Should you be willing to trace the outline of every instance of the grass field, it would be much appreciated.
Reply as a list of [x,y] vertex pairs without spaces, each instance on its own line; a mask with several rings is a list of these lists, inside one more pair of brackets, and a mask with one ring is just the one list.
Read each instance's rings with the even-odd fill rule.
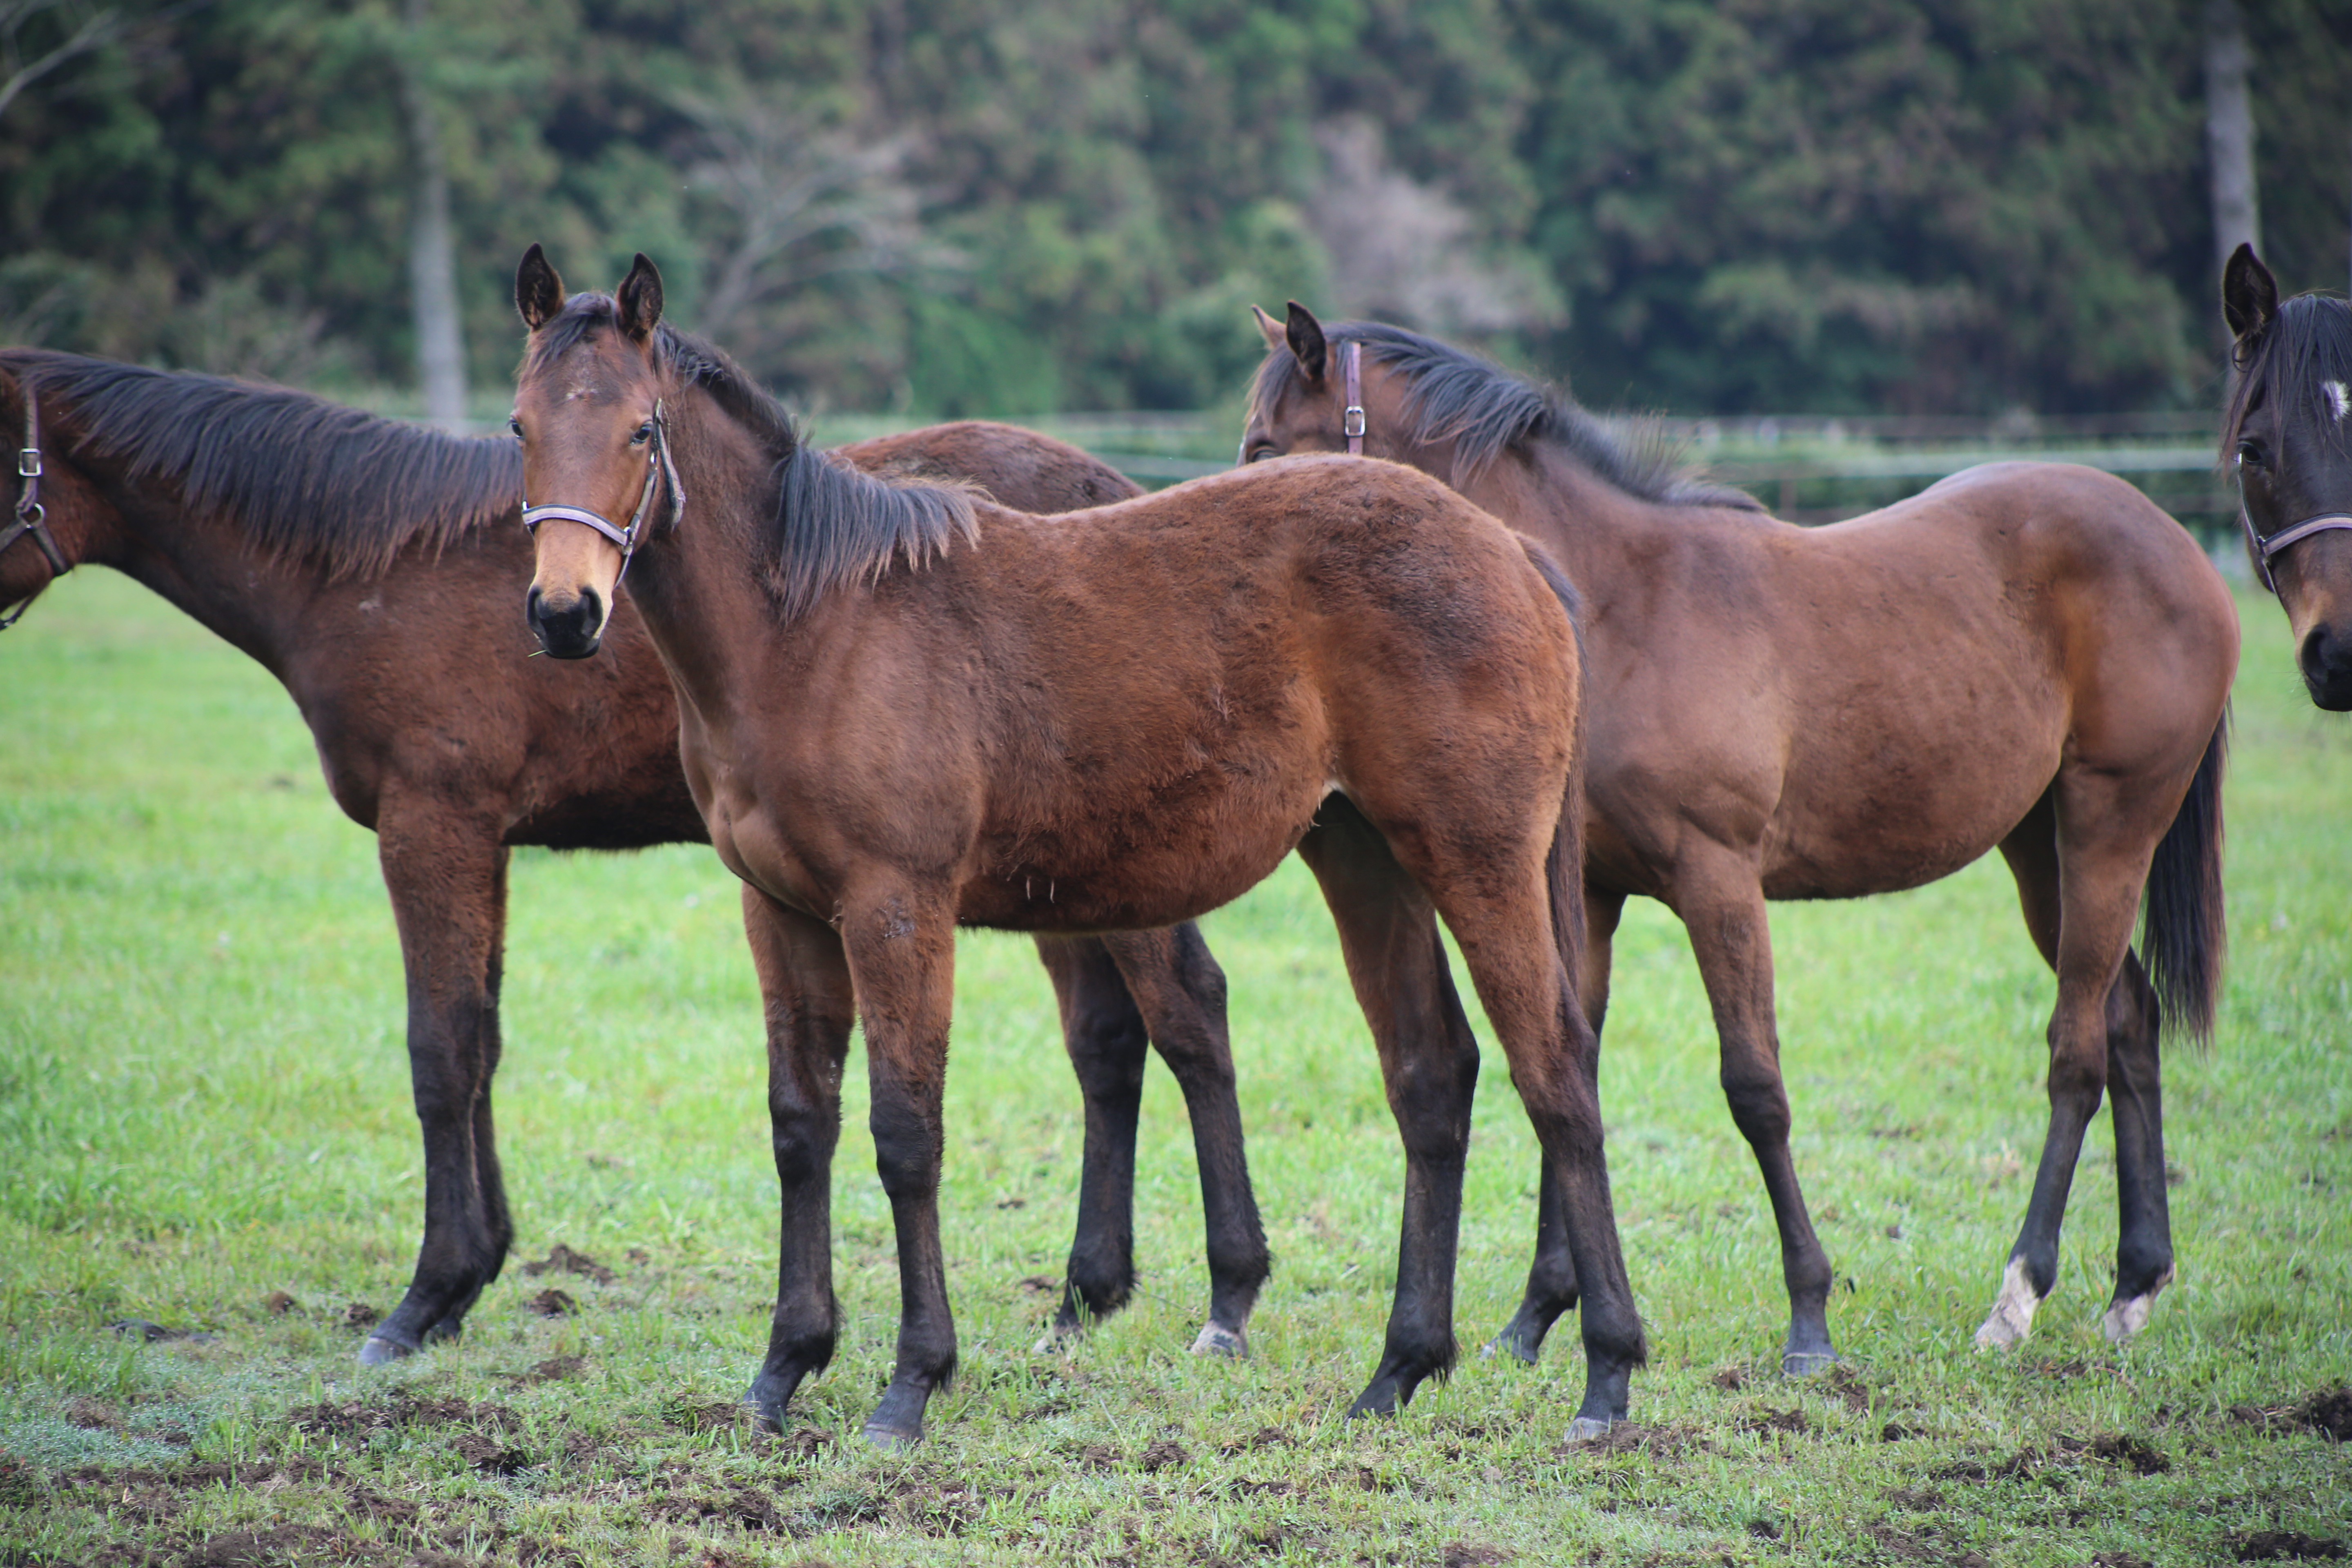
[[[612,858],[522,853],[515,867],[499,1116],[523,1262],[562,1245],[610,1266],[611,1279],[507,1269],[457,1345],[375,1373],[357,1367],[353,1303],[387,1310],[407,1278],[421,1205],[396,944],[369,836],[331,805],[292,705],[262,669],[121,578],[95,570],[68,579],[0,647],[0,1563],[1106,1563],[2184,1564],[2345,1548],[2352,1521],[2352,1407],[2314,1401],[2352,1380],[2352,723],[2307,708],[2274,606],[2252,598],[2229,802],[2232,962],[2214,1050],[2171,1060],[2168,1119],[2179,1275],[2142,1339],[2118,1352],[2098,1337],[2115,1237],[2113,1161],[2104,1121],[2084,1150],[2058,1289],[2021,1354],[1970,1348],[2018,1221],[2044,1121],[2042,1035],[2052,994],[1997,862],[1898,898],[1775,910],[1780,1012],[1800,1167],[1842,1282],[1831,1311],[1844,1368],[1804,1385],[1774,1372],[1785,1310],[1769,1210],[1716,1087],[1712,1035],[1680,928],[1654,905],[1628,911],[1602,1068],[1619,1218],[1654,1360],[1634,1383],[1634,1428],[1598,1446],[1560,1444],[1582,1373],[1565,1329],[1535,1370],[1475,1358],[1392,1422],[1345,1425],[1339,1415],[1376,1358],[1391,1282],[1402,1162],[1371,1057],[1312,886],[1295,865],[1207,925],[1229,975],[1252,1164],[1277,1262],[1243,1364],[1185,1354],[1206,1298],[1198,1198],[1180,1097],[1154,1067],[1139,1163],[1139,1300],[1067,1361],[1030,1353],[1066,1242],[1080,1128],[1046,986],[1024,942],[981,933],[962,942],[943,1220],[965,1369],[911,1456],[884,1457],[856,1436],[887,1373],[897,1298],[889,1229],[854,1072],[835,1187],[843,1350],[781,1440],[749,1432],[731,1408],[762,1347],[774,1237],[754,992],[730,881],[704,849]],[[1532,1231],[1533,1140],[1490,1051],[1464,1218],[1459,1332],[1474,1347],[1515,1303]],[[145,1345],[106,1331],[129,1317],[212,1335]],[[551,1319],[525,1305],[554,1286],[576,1309]]]

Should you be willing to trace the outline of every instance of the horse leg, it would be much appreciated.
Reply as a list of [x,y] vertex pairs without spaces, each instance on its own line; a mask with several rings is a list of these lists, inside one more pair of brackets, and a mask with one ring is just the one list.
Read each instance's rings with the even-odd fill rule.
[[1478,1063],[1477,1047],[1447,973],[1431,903],[1378,833],[1343,796],[1328,799],[1298,849],[1319,882],[1338,927],[1348,972],[1378,1048],[1387,1097],[1406,1152],[1406,1180],[1395,1289],[1382,1359],[1348,1414],[1391,1414],[1408,1403],[1424,1378],[1449,1373],[1455,1360],[1453,1297],[1462,1188]]
[[954,912],[951,904],[906,886],[881,888],[845,912],[841,926],[866,1040],[871,1091],[870,1122],[881,1183],[892,1206],[901,1286],[901,1309],[893,1377],[864,1429],[868,1440],[889,1449],[919,1442],[928,1399],[952,1378],[957,1360],[957,1342],[945,1284],[938,1203],[943,1142],[942,1096],[952,997]]
[[2162,1138],[2159,1034],[2162,1013],[2137,955],[2129,952],[2107,1002],[2108,1097],[2116,1150],[2119,1217],[2116,1289],[2101,1325],[2110,1342],[2126,1341],[2146,1326],[2156,1296],[2175,1278]]
[[2048,1030],[2050,1121],[2025,1220],[2009,1258],[1996,1302],[1974,1338],[1980,1348],[2012,1344],[2025,1338],[2037,1308],[2055,1285],[2061,1225],[2084,1131],[2105,1095],[2109,1058],[2109,998],[2121,975],[2151,851],[2169,817],[2126,795],[2133,781],[2085,771],[2063,773],[2037,814],[2051,810],[2047,858],[2042,861],[2033,815],[2002,845],[2024,896],[2031,877],[2039,897],[2025,897],[2029,926],[2041,944],[2049,923],[2050,886],[2055,889],[2056,925],[2046,944],[2058,977],[2058,997]]
[[1769,921],[1763,895],[1751,861],[1728,854],[1676,868],[1675,910],[1686,928],[1718,1032],[1721,1085],[1735,1123],[1750,1145],[1773,1208],[1791,1316],[1781,1363],[1785,1375],[1805,1375],[1823,1371],[1836,1359],[1825,1316],[1833,1271],[1811,1221],[1788,1147],[1791,1116],[1779,1060]]
[[[2138,958],[2127,950],[2122,968],[2106,998],[2105,1019],[2108,1099],[2116,1150],[2119,1225],[2116,1293],[2102,1322],[2108,1338],[2120,1342],[2144,1327],[2155,1297],[2174,1277],[2162,1147],[2159,1040],[2160,1009]],[[2027,929],[2046,963],[2055,969],[2061,917],[2060,882],[2053,793],[2046,795],[2000,846],[2017,884]]]
[[1629,1413],[1631,1371],[1647,1359],[1644,1339],[1624,1266],[1610,1193],[1597,1084],[1598,1042],[1553,943],[1549,896],[1539,876],[1520,888],[1500,877],[1488,856],[1467,854],[1434,862],[1421,877],[1453,931],[1509,1063],[1513,1081],[1542,1144],[1579,1289],[1587,1372],[1586,1389],[1568,1434],[1571,1441],[1599,1435]]
[[830,1237],[831,1164],[838,1139],[841,1079],[856,1006],[839,938],[824,922],[788,908],[746,883],[741,893],[745,931],[763,999],[772,1150],[780,1187],[778,1281],[769,1345],[762,1366],[744,1397],[760,1421],[781,1429],[799,1383],[825,1367],[835,1350],[838,1312],[832,1287]]
[[362,1343],[360,1362],[378,1365],[413,1353],[428,1342],[458,1336],[466,1312],[499,1271],[513,1233],[493,1140],[490,1087],[499,1050],[496,1008],[506,903],[507,853],[494,825],[465,821],[432,805],[387,800],[378,818],[379,858],[401,940],[405,972],[412,1089],[425,1149],[425,1227],[411,1281],[398,1306]]
[[1132,1193],[1137,1123],[1148,1046],[1147,1027],[1107,947],[1099,939],[1038,935],[1034,942],[1056,994],[1066,1048],[1080,1085],[1085,1105],[1085,1131],[1076,1221],[1061,1302],[1054,1321],[1034,1349],[1046,1354],[1066,1348],[1083,1335],[1090,1322],[1126,1305],[1132,1285]]
[[1206,1255],[1213,1284],[1209,1317],[1192,1347],[1194,1353],[1247,1357],[1246,1322],[1271,1264],[1248,1173],[1227,1024],[1225,976],[1192,921],[1171,928],[1111,934],[1104,939],[1147,1025],[1150,1039],[1171,1069],[1186,1100],[1202,1196]]
[[[1523,1300],[1511,1320],[1481,1352],[1487,1358],[1505,1352],[1531,1365],[1538,1361],[1543,1341],[1557,1319],[1575,1305],[1578,1292],[1573,1260],[1567,1243],[1565,1196],[1549,1178],[1548,1163],[1538,1160],[1538,1236]],[[1587,887],[1586,895],[1587,932],[1584,970],[1579,994],[1597,1042],[1607,1006],[1614,932],[1622,917],[1625,895]]]

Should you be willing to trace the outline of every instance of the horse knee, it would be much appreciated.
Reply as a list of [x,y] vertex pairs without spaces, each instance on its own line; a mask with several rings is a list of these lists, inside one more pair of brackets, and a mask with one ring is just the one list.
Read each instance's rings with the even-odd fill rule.
[[1735,1123],[1751,1144],[1785,1144],[1793,1121],[1783,1084],[1777,1072],[1727,1066],[1718,1079]]
[[1391,1104],[1409,1153],[1426,1159],[1462,1160],[1468,1138],[1470,1112],[1478,1070],[1478,1054],[1474,1048],[1412,1057],[1392,1068],[1388,1087]]
[[837,1136],[836,1116],[814,1106],[779,1105],[771,1101],[772,1143],[779,1181],[790,1185],[826,1178]]
[[936,1118],[926,1118],[912,1108],[889,1106],[877,1100],[868,1121],[875,1142],[877,1173],[887,1195],[894,1202],[927,1197],[937,1192],[942,1141],[941,1131]]

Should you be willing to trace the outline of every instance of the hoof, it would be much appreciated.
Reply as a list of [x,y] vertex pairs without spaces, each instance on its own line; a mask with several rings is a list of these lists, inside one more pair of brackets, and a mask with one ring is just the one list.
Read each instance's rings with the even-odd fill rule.
[[2003,1348],[2021,1342],[2029,1335],[2032,1321],[2042,1299],[2036,1294],[2028,1279],[2023,1258],[2011,1258],[2004,1274],[2001,1289],[1993,1308],[1974,1337],[1979,1349]]
[[1200,1356],[1215,1356],[1245,1361],[1249,1356],[1245,1329],[1230,1329],[1212,1321],[1204,1325],[1192,1346],[1192,1353]]
[[1837,1358],[1833,1352],[1787,1352],[1782,1357],[1781,1369],[1785,1376],[1799,1378],[1814,1376],[1824,1373],[1836,1363]]
[[359,1363],[367,1366],[380,1366],[416,1354],[416,1347],[407,1346],[380,1335],[370,1335],[363,1342],[358,1353]]
[[1570,1423],[1564,1440],[1570,1444],[1583,1443],[1605,1436],[1617,1422],[1580,1415]]
[[2145,1329],[2150,1316],[2155,1299],[2175,1278],[2175,1270],[2168,1268],[2146,1292],[2127,1299],[2120,1299],[2111,1303],[2102,1318],[2102,1331],[2107,1341],[2119,1344],[2128,1341]]
[[902,1453],[911,1449],[922,1440],[922,1431],[919,1425],[911,1428],[887,1424],[877,1419],[868,1422],[863,1428],[863,1436],[877,1448],[888,1453]]
[[1486,1343],[1479,1352],[1481,1360],[1491,1361],[1505,1355],[1530,1367],[1538,1363],[1539,1350],[1527,1342],[1524,1337],[1506,1329]]
[[1080,1347],[1086,1340],[1086,1330],[1078,1324],[1066,1325],[1058,1322],[1050,1326],[1031,1348],[1034,1354],[1048,1356],[1067,1355]]

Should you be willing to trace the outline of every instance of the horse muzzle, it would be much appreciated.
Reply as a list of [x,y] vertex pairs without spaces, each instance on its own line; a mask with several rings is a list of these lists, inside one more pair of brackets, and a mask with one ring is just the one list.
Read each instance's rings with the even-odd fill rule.
[[2320,709],[2332,711],[2352,710],[2352,637],[2341,623],[2323,622],[2312,627],[2297,649],[2297,663],[2312,701]]
[[526,617],[545,652],[561,659],[584,658],[597,653],[606,617],[605,605],[594,588],[581,586],[564,600],[545,594],[534,584],[526,595]]

